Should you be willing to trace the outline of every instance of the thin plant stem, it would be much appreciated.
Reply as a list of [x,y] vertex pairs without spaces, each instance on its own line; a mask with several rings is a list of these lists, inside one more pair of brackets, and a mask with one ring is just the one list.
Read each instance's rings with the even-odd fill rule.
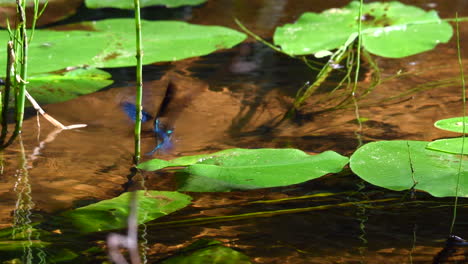
[[360,68],[361,44],[362,38],[362,19],[361,19],[363,11],[363,0],[360,0],[360,6],[358,16],[358,30],[357,45],[356,68],[353,88],[351,93],[353,102],[355,109],[355,114],[357,121],[359,128],[358,126],[358,131],[356,131],[356,135],[358,139],[358,146],[362,146],[362,140],[360,134],[362,130],[362,123],[359,112],[359,106],[357,101],[356,94],[358,83],[359,74]]
[[136,91],[135,103],[136,109],[136,113],[134,133],[135,148],[134,151],[134,160],[135,164],[139,164],[141,153],[141,129],[142,107],[142,92],[143,88],[142,73],[142,59],[143,55],[142,46],[141,20],[140,15],[140,0],[134,0],[134,5],[136,32],[136,57],[137,61],[136,72],[136,84],[137,82]]
[[16,123],[14,132],[13,137],[15,137],[21,132],[23,123],[25,103],[25,92],[27,81],[27,73],[28,51],[28,39],[26,27],[26,16],[25,12],[26,4],[26,0],[17,0],[17,2],[19,13],[19,23],[18,27],[20,33],[21,53],[19,60],[20,60],[20,71],[19,76],[15,76],[18,82],[18,89],[16,95]]
[[360,98],[361,99],[372,92],[377,86],[381,84],[381,75],[380,70],[377,64],[373,59],[371,54],[365,50],[362,50],[363,57],[364,57],[372,69],[371,83],[370,84],[368,88],[361,93]]
[[39,0],[35,0],[34,3],[34,15],[32,24],[31,29],[31,34],[29,40],[31,42],[33,38],[35,31],[37,21],[39,18],[43,13],[48,4],[48,1],[45,2],[41,10],[39,10]]
[[457,216],[458,194],[459,190],[460,176],[462,168],[464,151],[465,135],[465,130],[466,122],[465,124],[466,114],[466,88],[464,76],[463,65],[461,57],[460,38],[459,30],[458,11],[456,14],[456,18],[455,22],[456,26],[457,48],[457,52],[460,74],[460,79],[462,86],[462,93],[463,107],[462,105],[463,116],[462,125],[463,123],[462,130],[463,133],[462,136],[461,152],[458,169],[456,185],[455,190],[455,196],[453,214],[449,235],[453,234],[454,227]]
[[298,93],[294,102],[294,110],[298,110],[302,105],[306,99],[310,97],[319,87],[328,77],[333,70],[332,64],[339,64],[344,57],[344,52],[333,61],[331,59],[322,69],[317,76],[317,77],[316,81],[309,86],[306,90],[300,90]]
[[296,97],[293,103],[293,107],[286,113],[282,120],[293,117],[296,113],[301,107],[306,99],[310,97],[319,87],[330,75],[333,70],[340,67],[339,65],[349,52],[348,49],[358,35],[354,33],[349,36],[349,37],[345,44],[338,49],[330,58],[329,60],[318,74],[315,81],[310,85],[306,88],[301,89],[297,92]]
[[236,18],[234,18],[236,24],[245,32],[256,40],[264,44],[274,50],[278,52],[286,55],[292,57],[294,57],[284,52],[279,48],[265,40],[259,36],[249,30]]
[[2,119],[1,123],[2,127],[0,138],[1,145],[3,145],[7,135],[8,131],[8,112],[10,93],[12,86],[11,78],[12,72],[14,76],[14,65],[15,61],[14,50],[14,45],[12,40],[7,43],[7,65],[5,83],[4,89],[2,93],[2,113],[1,117]]
[[163,228],[193,225],[208,224],[220,222],[236,221],[241,220],[276,216],[279,215],[299,213],[313,211],[326,210],[334,208],[349,207],[355,206],[361,204],[383,203],[396,200],[399,198],[386,198],[384,199],[370,200],[332,204],[301,208],[286,209],[271,211],[264,211],[233,215],[222,216],[204,217],[164,222],[159,222],[154,224],[150,224],[150,226],[155,226]]
[[[17,136],[21,133],[24,116],[25,103],[27,91],[26,90],[28,74],[28,45],[32,38],[28,38],[26,26],[27,26],[27,22],[25,10],[27,5],[26,0],[16,0],[17,8],[17,19],[16,26],[14,31],[12,31],[8,22],[7,27],[10,37],[10,41],[7,48],[8,56],[5,92],[2,96],[2,122],[2,131],[0,137],[2,147],[5,147],[12,143]],[[8,120],[7,119],[9,95],[9,90],[14,87],[15,109],[15,128],[13,133],[7,143],[5,143],[6,137],[8,132],[7,129]],[[42,14],[47,4],[47,2],[39,12],[39,0],[34,0],[34,14],[31,32],[34,33],[34,31],[37,20]]]

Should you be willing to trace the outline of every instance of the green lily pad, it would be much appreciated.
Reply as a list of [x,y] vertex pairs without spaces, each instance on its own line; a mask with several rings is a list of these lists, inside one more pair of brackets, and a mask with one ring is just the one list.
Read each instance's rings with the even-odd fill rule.
[[[109,8],[130,9],[134,9],[134,0],[86,0],[85,3],[88,8]],[[172,8],[189,5],[195,6],[196,5],[200,5],[208,0],[140,0],[140,7],[144,7],[156,5],[161,5],[170,8]]]
[[[86,206],[64,213],[65,216],[71,219],[72,223],[84,233],[102,231],[125,228],[127,225],[127,219],[129,211],[129,201],[130,193],[125,193],[117,197]],[[138,205],[138,225],[166,215],[178,210],[188,205],[191,200],[191,196],[176,192],[154,191],[137,191]]]
[[[463,133],[463,122],[463,117],[453,117],[455,118],[451,118],[439,120],[434,123],[434,126],[440,129],[454,132]],[[465,133],[468,133],[468,117],[465,117]]]
[[[109,19],[85,24],[90,31],[68,31],[36,30],[29,48],[28,72],[31,74],[49,72],[63,69],[74,66],[105,67],[120,67],[136,65],[134,34],[135,30],[134,19]],[[142,20],[142,29],[144,52],[143,63],[147,64],[165,61],[172,61],[209,54],[219,49],[229,48],[241,42],[246,38],[245,34],[224,27],[195,25],[177,21],[148,21]],[[7,43],[9,36],[7,30],[0,30],[0,42]],[[6,61],[6,53],[0,53],[0,61]],[[5,64],[0,62],[0,72],[5,72]]]
[[26,87],[35,100],[42,104],[62,102],[87,94],[97,91],[113,83],[110,79],[112,75],[106,72],[98,69],[91,68],[89,69],[78,69],[61,73],[55,73],[35,75],[28,79],[29,83]]
[[[438,43],[446,43],[452,36],[453,30],[449,23],[441,20],[436,12],[432,10],[427,12],[417,7],[406,5],[396,1],[383,3],[376,2],[363,5],[362,26],[362,44],[365,49],[374,54],[385,57],[398,58],[412,55],[433,49]],[[360,2],[354,1],[342,8],[335,8],[326,10],[321,13],[305,13],[293,24],[287,24],[276,29],[274,36],[274,43],[280,46],[284,52],[293,55],[303,55],[316,53],[325,50],[336,49],[344,45],[352,34],[358,34],[358,24],[357,17],[359,13]]]
[[[457,178],[459,168],[460,156],[426,149],[428,142],[422,141],[398,141],[383,141],[368,143],[357,150],[350,158],[350,166],[353,172],[366,181],[372,184],[385,188],[398,191],[410,189],[414,186],[415,189],[425,191],[437,197],[441,197],[456,196]],[[468,160],[462,159],[462,166],[460,176],[460,183],[458,187],[458,195],[462,197],[468,197]]]
[[468,139],[467,137],[464,141],[461,137],[459,138],[442,139],[431,142],[427,145],[428,150],[429,149],[444,152],[454,154],[462,154],[462,145],[463,147],[463,153],[464,155],[468,154]]
[[248,264],[252,263],[249,259],[249,257],[237,251],[227,247],[221,245],[219,242],[215,241],[207,240],[209,241],[198,241],[193,244],[189,246],[179,254],[169,258],[159,263],[164,264]]
[[255,189],[290,185],[300,183],[317,178],[329,173],[337,173],[347,164],[348,158],[332,151],[327,151],[317,155],[310,155],[300,150],[294,149],[230,149],[210,154],[179,158],[169,161],[155,159],[140,164],[138,168],[146,170],[155,170],[174,167],[185,167],[181,170],[189,177],[180,177],[180,190],[189,191],[229,191],[235,189]]

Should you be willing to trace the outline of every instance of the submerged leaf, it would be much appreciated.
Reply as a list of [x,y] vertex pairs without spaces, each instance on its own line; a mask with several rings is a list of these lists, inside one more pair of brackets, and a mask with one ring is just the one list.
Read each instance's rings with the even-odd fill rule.
[[309,155],[300,150],[294,149],[230,149],[210,154],[179,158],[171,161],[153,160],[140,164],[137,168],[148,170],[153,170],[171,167],[186,167],[181,171],[186,173],[186,177],[180,177],[180,190],[189,191],[229,191],[235,189],[255,189],[290,185],[300,183],[317,178],[329,173],[337,173],[347,164],[348,158],[332,151],[327,151],[317,155]]
[[[130,9],[134,9],[134,1],[128,0],[86,0],[85,3],[87,8],[111,8]],[[200,5],[208,0],[141,0],[140,7],[144,7],[156,5],[161,5],[166,7],[173,8],[188,5]]]
[[8,227],[0,230],[0,251],[21,251],[27,248],[42,248],[52,244],[37,238],[46,237],[50,235],[50,233],[46,231],[34,227],[40,224],[39,222],[35,222],[25,226],[18,226]]
[[[365,49],[374,54],[385,57],[398,58],[412,55],[432,49],[439,43],[445,43],[451,38],[453,31],[449,23],[441,20],[435,11],[425,11],[417,7],[406,5],[395,1],[393,2],[376,2],[363,5],[362,26],[362,44]],[[324,50],[336,49],[344,45],[350,36],[358,33],[358,24],[357,17],[359,13],[360,2],[354,1],[342,8],[335,8],[326,10],[321,13],[305,13],[293,24],[287,24],[276,29],[274,36],[274,43],[281,46],[283,51],[292,55],[301,55],[312,54]]]
[[[127,219],[129,211],[129,201],[130,193],[125,193],[117,197],[86,206],[64,213],[66,217],[70,218],[73,224],[85,233],[110,230],[123,228],[127,226]],[[190,196],[177,192],[155,191],[137,191],[138,207],[138,225],[166,215],[178,210],[188,205],[191,200]]]
[[78,69],[61,73],[57,73],[43,74],[31,76],[28,80],[29,82],[27,88],[30,93],[38,102],[43,104],[60,102],[65,101],[87,94],[97,91],[113,83],[110,79],[112,75],[106,72],[98,69],[89,68],[91,69]]
[[[366,181],[372,184],[392,190],[400,191],[413,188],[428,192],[434,196],[439,197],[455,196],[457,187],[457,177],[460,164],[460,156],[426,149],[428,142],[422,141],[398,141],[383,141],[368,143],[357,150],[350,158],[350,166],[353,172]],[[468,161],[463,157],[460,175],[460,182],[458,188],[458,195],[462,197],[468,197]]]
[[[227,247],[220,245],[220,243],[216,241],[204,241],[200,242],[198,241],[193,244],[189,246],[187,250],[184,250],[179,254],[161,262],[161,264],[248,264],[252,263],[247,256],[239,252]],[[205,246],[201,245],[200,246],[201,242],[206,244]]]

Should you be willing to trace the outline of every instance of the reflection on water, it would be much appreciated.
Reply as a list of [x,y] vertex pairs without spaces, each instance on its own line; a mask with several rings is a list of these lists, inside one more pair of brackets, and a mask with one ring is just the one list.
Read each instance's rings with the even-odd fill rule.
[[[444,246],[450,223],[452,200],[436,199],[422,193],[416,193],[416,200],[403,200],[404,193],[395,193],[372,187],[346,171],[341,174],[290,187],[227,193],[192,194],[194,201],[191,207],[141,227],[140,238],[146,253],[143,257],[150,263],[170,255],[199,238],[213,238],[248,255],[257,263],[430,263]],[[294,147],[313,153],[331,149],[349,155],[357,148],[355,114],[352,108],[321,113],[322,105],[314,104],[327,94],[320,93],[308,103],[301,122],[285,122],[273,127],[288,109],[296,90],[316,75],[300,61],[273,52],[260,43],[249,42],[227,51],[180,62],[145,67],[144,109],[155,118],[170,85],[174,92],[161,120],[175,131],[171,135],[173,148],[157,156],[166,159],[236,147]],[[53,226],[54,219],[64,210],[116,196],[125,190],[132,161],[133,141],[133,122],[121,109],[121,105],[134,99],[133,68],[111,70],[118,83],[111,88],[64,103],[45,106],[47,112],[65,123],[87,123],[87,128],[54,134],[54,127],[42,121],[39,135],[34,115],[25,120],[22,146],[19,141],[2,153],[2,173],[0,177],[0,228],[13,227],[13,237],[0,236],[3,241],[18,240],[25,241],[15,256],[0,255],[0,260],[22,259],[22,263],[41,263],[43,254],[50,254],[50,248],[45,247],[48,241],[83,243],[93,249],[80,248],[81,264],[106,258],[103,241],[105,234],[86,237],[75,236],[74,230],[66,226]],[[361,116],[367,119],[362,132],[364,141],[399,139],[432,140],[454,135],[431,127],[435,120],[461,115],[455,43],[451,42],[432,51],[398,60],[376,58],[385,81],[360,103]],[[305,1],[219,0],[173,15],[200,24],[215,24],[236,27],[231,17],[236,16],[250,29],[268,39],[276,25],[293,21],[304,11],[316,11],[343,5],[343,1],[317,1],[313,5]],[[149,189],[170,190],[175,186],[175,176],[169,173],[147,173],[134,180]],[[425,8],[434,3],[444,17],[452,16],[454,9],[463,12],[464,1],[407,1]],[[144,124],[143,152],[149,152],[158,144],[152,121]],[[222,221],[205,220],[187,225],[170,225],[163,222],[227,215],[242,215],[246,217]],[[468,228],[463,220],[467,216],[466,205],[460,207],[456,231],[462,238],[468,237]],[[253,213],[319,207],[325,209],[281,214],[266,214],[261,217],[248,217]],[[44,218],[44,229],[55,232],[52,239],[40,237],[33,224]],[[464,263],[465,248],[457,248],[456,256],[445,263]],[[319,193],[341,193],[334,196],[290,200],[286,199]],[[389,101],[383,100],[406,92],[415,87],[421,87],[422,92],[409,94]],[[324,86],[334,87],[339,76],[332,76]],[[364,201],[377,201],[382,199],[397,199],[392,202],[357,203]],[[285,199],[281,203],[252,202]],[[462,27],[461,38],[466,38],[468,32]],[[365,73],[361,85],[369,85]],[[90,18],[96,14],[88,10]],[[444,79],[443,85],[434,83]]]

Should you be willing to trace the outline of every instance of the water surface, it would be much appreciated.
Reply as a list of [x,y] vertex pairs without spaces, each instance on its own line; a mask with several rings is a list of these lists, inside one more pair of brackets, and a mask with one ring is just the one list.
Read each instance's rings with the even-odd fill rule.
[[[404,193],[396,193],[368,185],[347,170],[340,174],[289,187],[226,193],[189,193],[195,198],[192,205],[176,213],[149,223],[139,230],[148,263],[152,263],[201,238],[212,238],[247,255],[256,263],[430,263],[443,246],[449,231],[453,199],[437,199],[423,193],[416,193],[416,200],[403,200]],[[278,54],[261,44],[251,40],[234,48],[206,56],[177,62],[145,66],[144,107],[150,113],[156,112],[170,82],[176,91],[173,99],[167,107],[166,120],[174,129],[173,148],[156,156],[164,159],[211,152],[228,148],[293,147],[312,153],[330,150],[349,156],[358,146],[356,115],[354,107],[323,112],[327,103],[316,103],[327,96],[326,90],[335,85],[340,75],[333,76],[324,84],[323,91],[309,101],[300,120],[273,126],[289,108],[296,90],[316,74],[300,61]],[[133,100],[134,88],[133,68],[109,69],[116,81],[114,85],[96,93],[63,103],[44,106],[46,111],[66,124],[87,123],[87,128],[56,133],[51,125],[41,119],[39,129],[34,114],[26,119],[21,140],[3,152],[0,180],[0,228],[42,221],[45,229],[56,232],[53,242],[59,247],[72,248],[77,243],[82,244],[76,250],[81,253],[74,263],[101,263],[107,257],[103,251],[85,251],[93,246],[103,249],[105,234],[80,237],[72,227],[54,224],[54,218],[66,210],[119,195],[129,187],[128,178],[132,164],[133,138],[133,124],[120,107],[121,103]],[[360,102],[359,115],[368,119],[360,133],[364,142],[393,139],[432,140],[455,135],[433,128],[432,123],[437,120],[461,115],[461,94],[455,42],[437,46],[435,50],[398,60],[375,58],[385,79],[401,72],[401,76],[384,82]],[[199,24],[214,24],[237,28],[231,17],[237,17],[251,30],[268,39],[276,26],[293,21],[305,11],[319,12],[328,8],[341,6],[344,1],[271,1],[217,0],[192,8],[183,8],[168,12],[158,11],[165,18],[180,19]],[[219,216],[336,204],[394,197],[394,202],[354,205],[297,213],[211,223],[165,226],[164,222],[208,216]],[[402,1],[425,9],[436,8],[442,17],[453,17],[456,11],[460,16],[468,15],[466,1],[422,1]],[[130,188],[145,188],[159,190],[175,190],[174,174],[145,173],[143,177],[137,177]],[[249,202],[300,196],[323,192],[337,193],[330,197],[303,199],[273,204]],[[467,209],[461,206],[455,232],[462,237],[468,237]],[[91,19],[112,16],[112,10],[93,12],[82,7],[81,12]],[[143,139],[143,152],[149,152],[157,143],[149,132]],[[369,85],[371,71],[365,63],[360,85]],[[1,261],[24,257],[24,251],[0,256]],[[381,101],[405,92],[419,86],[421,91],[386,101]],[[464,263],[464,249],[458,249],[455,263]],[[54,251],[48,247],[34,251],[36,263],[40,251],[50,255]],[[462,46],[468,36],[465,24],[461,24]],[[443,86],[431,88],[433,82],[447,80]],[[146,124],[144,130],[151,131],[151,124]],[[150,20],[156,18],[144,12]],[[78,21],[79,14],[70,21]],[[464,55],[464,65],[468,65]]]

